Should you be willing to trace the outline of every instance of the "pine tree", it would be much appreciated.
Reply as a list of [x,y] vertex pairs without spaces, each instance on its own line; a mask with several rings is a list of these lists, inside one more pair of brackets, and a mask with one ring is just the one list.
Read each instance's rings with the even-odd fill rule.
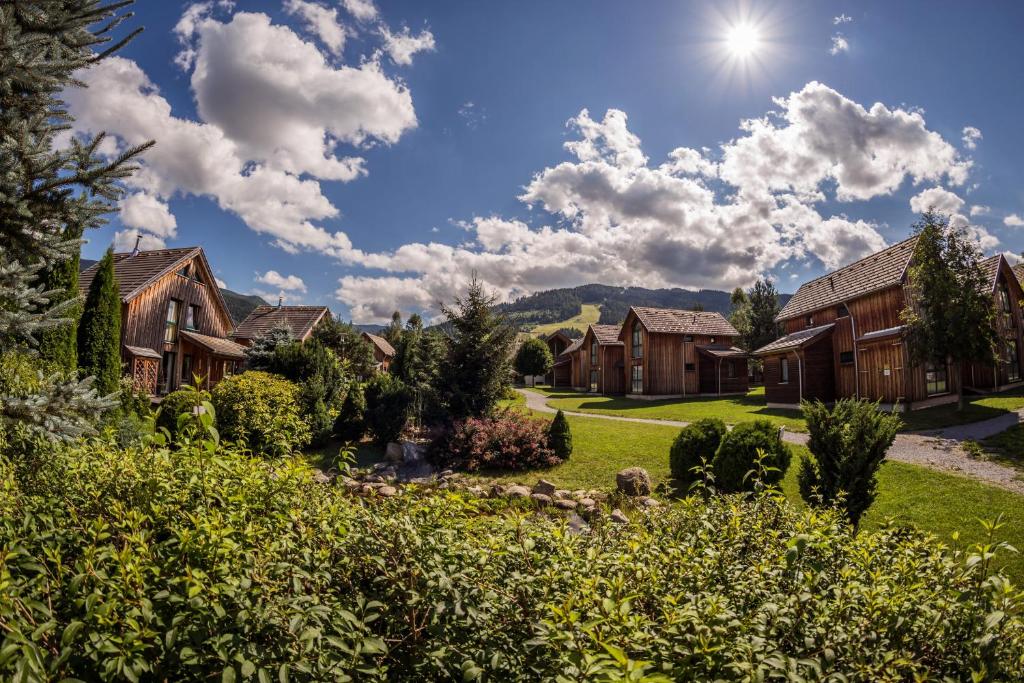
[[403,332],[401,313],[397,310],[393,312],[390,324],[383,332],[382,335],[393,347],[397,347],[400,343]]
[[437,416],[429,413],[428,408],[436,404],[436,393],[434,389],[438,379],[439,363],[444,351],[444,340],[437,331],[424,329],[421,317],[417,314],[412,314],[408,320],[397,345],[395,357],[392,361],[389,372],[403,381],[414,395],[413,415],[418,424]]
[[[0,3],[0,62],[3,66],[0,81],[0,355],[36,352],[39,336],[47,337],[74,315],[77,301],[52,286],[63,278],[54,277],[65,262],[74,260],[84,230],[102,225],[123,192],[119,182],[135,170],[130,161],[150,145],[129,148],[111,160],[98,153],[104,135],[89,139],[74,137],[61,149],[54,144],[58,135],[68,130],[70,118],[60,93],[79,84],[74,75],[110,55],[138,33],[141,28],[114,42],[111,35],[130,14],[122,11],[132,1],[118,0],[105,4],[99,0],[40,0]],[[89,430],[88,418],[114,405],[111,397],[100,397],[92,386],[93,380],[69,381],[56,374],[39,381],[31,393],[17,391],[0,381],[0,429],[27,430],[39,436],[56,439],[73,438]],[[47,339],[47,354],[54,360],[53,344]],[[77,277],[69,264],[63,274]],[[71,338],[62,333],[61,347]]]
[[376,363],[371,345],[354,325],[341,321],[330,315],[314,328],[313,337],[325,346],[333,351],[340,361],[346,362],[351,373],[358,378],[369,378],[375,373]]
[[495,298],[488,295],[474,273],[466,297],[456,299],[455,307],[442,307],[449,338],[439,377],[438,392],[451,416],[455,418],[478,417],[491,413],[509,386],[512,355],[516,332],[504,316],[494,313]]
[[258,370],[269,370],[274,367],[276,350],[281,347],[294,343],[294,337],[290,328],[284,325],[279,325],[255,337],[250,345],[246,350],[247,362],[249,369]]
[[729,321],[740,334],[740,344],[745,345],[750,333],[750,304],[746,292],[740,287],[736,287],[733,291],[730,297],[730,310]]
[[95,385],[98,391],[105,394],[113,393],[118,390],[121,374],[120,337],[121,327],[121,305],[114,267],[113,251],[110,247],[99,263],[88,292],[78,332],[78,353],[80,368],[84,374],[95,376]]
[[773,283],[767,278],[757,281],[747,294],[748,302],[748,330],[743,342],[748,350],[756,350],[776,339],[778,335],[779,328],[775,319],[779,313],[778,294]]

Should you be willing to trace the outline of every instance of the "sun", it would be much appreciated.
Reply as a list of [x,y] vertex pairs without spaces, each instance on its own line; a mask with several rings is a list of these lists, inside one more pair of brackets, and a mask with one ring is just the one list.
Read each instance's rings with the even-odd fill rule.
[[749,23],[738,23],[729,27],[725,37],[725,47],[734,58],[743,59],[752,56],[758,49],[761,43],[761,37],[757,27]]

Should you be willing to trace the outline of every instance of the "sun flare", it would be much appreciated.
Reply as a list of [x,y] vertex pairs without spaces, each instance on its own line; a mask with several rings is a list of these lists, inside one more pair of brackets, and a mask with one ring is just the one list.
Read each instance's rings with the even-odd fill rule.
[[728,51],[736,58],[745,58],[754,54],[757,50],[761,42],[760,33],[754,25],[747,23],[739,23],[729,27],[728,31],[725,38],[725,44]]

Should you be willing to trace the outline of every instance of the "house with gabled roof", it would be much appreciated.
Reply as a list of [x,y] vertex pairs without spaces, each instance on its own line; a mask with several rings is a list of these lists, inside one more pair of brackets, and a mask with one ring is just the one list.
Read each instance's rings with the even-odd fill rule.
[[580,390],[585,389],[580,359],[583,338],[571,340],[569,345],[556,357],[552,370],[553,374],[552,387],[566,387]]
[[[198,247],[114,253],[114,267],[122,308],[121,350],[126,370],[138,386],[152,395],[165,394],[192,380],[194,375],[202,377],[204,386],[211,387],[225,376],[234,373],[245,359],[245,348],[227,338],[233,326],[229,312],[203,250]],[[98,270],[98,262],[79,274],[79,289],[86,293]]]
[[1024,289],[1015,271],[1001,253],[981,261],[981,266],[986,276],[986,292],[992,297],[995,308],[995,325],[997,344],[992,361],[988,363],[975,362],[964,364],[962,382],[965,390],[977,392],[997,391],[1022,385],[1021,364],[1024,344],[1021,303],[1024,298]]
[[265,305],[257,306],[232,332],[231,337],[240,344],[250,346],[255,338],[266,334],[276,328],[288,328],[294,339],[303,342],[309,338],[317,325],[331,316],[327,306],[311,306],[293,305],[285,306],[280,299],[277,306]]
[[[574,341],[569,336],[559,330],[555,332],[541,337],[547,346],[556,364],[561,353]],[[545,377],[545,381],[552,386],[556,386],[556,372],[554,364]],[[560,379],[565,379],[563,370],[563,377]]]
[[642,398],[658,398],[747,393],[748,387],[747,354],[735,345],[740,333],[719,313],[633,306],[629,309],[618,337],[623,343],[624,389],[627,395]]
[[363,332],[362,336],[372,347],[375,360],[377,364],[377,369],[381,372],[387,372],[391,362],[396,355],[396,351],[389,341],[381,336],[367,332]]
[[620,338],[621,327],[617,325],[590,324],[583,338],[579,356],[580,370],[578,376],[582,383],[582,388],[592,393],[611,394],[621,394],[625,392],[624,343]]

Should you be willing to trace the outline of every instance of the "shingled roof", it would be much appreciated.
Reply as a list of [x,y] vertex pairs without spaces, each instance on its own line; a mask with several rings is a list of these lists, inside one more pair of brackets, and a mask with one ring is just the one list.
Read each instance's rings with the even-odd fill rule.
[[752,352],[751,355],[768,355],[796,349],[804,346],[816,340],[825,334],[831,332],[835,325],[833,322],[828,324],[802,330],[782,337]]
[[593,331],[599,345],[623,345],[619,338],[621,330],[621,327],[617,325],[597,324],[590,324],[589,329]]
[[230,340],[203,334],[187,330],[183,330],[179,333],[182,337],[206,349],[215,355],[238,360],[244,360],[246,357],[246,347],[240,345]]
[[[150,284],[202,251],[200,247],[179,248],[144,251],[136,253],[127,252],[113,254],[115,272],[121,300],[126,303],[139,294]],[[79,274],[79,288],[83,294],[88,291],[90,284],[98,271],[99,261]]]
[[1012,267],[1014,273],[1018,279],[1024,286],[1024,261]]
[[917,242],[917,235],[802,285],[775,319],[779,322],[798,317],[829,306],[834,306],[901,283]]
[[329,315],[329,309],[325,306],[281,306],[262,305],[255,308],[235,329],[230,336],[237,339],[253,339],[278,327],[288,327],[296,339],[304,340],[325,315]]
[[563,350],[559,357],[566,356],[580,349],[583,342],[583,338],[573,340],[571,344]]
[[396,352],[393,346],[384,338],[378,335],[372,334],[368,332],[364,332],[363,335],[375,346],[383,353],[387,356],[394,357]]
[[985,280],[990,290],[994,290],[998,276],[1000,262],[1003,257],[1000,253],[980,261],[979,265],[985,276]]
[[739,336],[739,332],[720,314],[716,312],[692,311],[632,306],[630,310],[634,312],[644,326],[649,332],[660,333],[723,336]]

